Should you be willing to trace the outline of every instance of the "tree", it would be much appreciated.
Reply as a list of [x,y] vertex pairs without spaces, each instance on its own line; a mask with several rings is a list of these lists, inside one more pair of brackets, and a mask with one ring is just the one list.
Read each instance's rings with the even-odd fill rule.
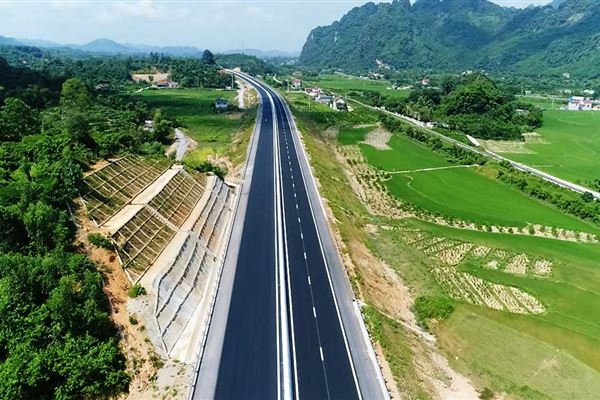
[[594,201],[595,198],[591,192],[587,192],[583,193],[581,197],[583,201],[588,203]]
[[153,125],[154,139],[160,141],[165,141],[170,134],[172,129],[170,121],[164,117],[160,109],[157,109],[154,115],[153,121]]
[[0,141],[19,141],[23,136],[34,135],[40,133],[41,123],[39,112],[33,109],[21,100],[14,98],[7,98],[4,105],[0,111]]
[[209,50],[207,49],[203,51],[202,61],[205,63],[209,65],[214,65],[215,63],[215,59],[213,53]]
[[23,216],[23,221],[32,246],[37,251],[42,252],[51,250],[59,246],[64,247],[68,245],[70,237],[70,233],[67,227],[68,218],[64,211],[60,211],[45,203],[39,201],[30,205]]
[[77,78],[73,78],[66,80],[62,86],[60,101],[61,105],[70,108],[78,108],[82,109],[88,107],[92,103],[92,99],[90,91],[83,81]]
[[77,142],[81,143],[87,147],[91,148],[95,146],[95,143],[90,134],[91,128],[88,114],[76,109],[74,109],[67,112],[64,119],[65,126],[72,139]]

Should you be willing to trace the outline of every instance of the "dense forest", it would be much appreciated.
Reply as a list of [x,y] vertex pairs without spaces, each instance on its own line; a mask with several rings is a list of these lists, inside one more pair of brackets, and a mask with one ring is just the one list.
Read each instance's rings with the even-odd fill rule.
[[564,73],[591,78],[599,78],[597,67],[599,59],[597,45],[600,26],[600,3],[595,0],[566,0],[549,5],[519,9],[500,6],[488,0],[418,0],[413,4],[408,0],[396,0],[390,3],[369,3],[351,10],[340,20],[328,26],[317,27],[309,34],[300,57],[300,64],[317,69],[338,68],[348,71],[365,71],[380,68],[381,71],[410,69],[461,72],[468,69],[484,69],[489,72],[508,72],[537,77],[547,75],[560,76]]
[[528,103],[519,102],[515,97],[488,77],[481,74],[469,74],[464,76],[457,77],[449,76],[442,80],[439,87],[432,87],[420,86],[414,89],[407,98],[390,97],[383,95],[379,92],[361,91],[360,95],[368,100],[372,105],[385,108],[390,111],[413,117],[425,122],[434,121],[439,128],[456,131],[479,138],[488,139],[522,139],[521,134],[539,127],[542,123],[542,110]]
[[140,128],[144,120],[153,117],[146,104],[127,102],[118,97],[95,94],[85,80],[77,78],[60,78],[28,69],[11,67],[0,57],[0,241],[0,399],[77,399],[104,398],[127,390],[129,378],[125,370],[125,359],[118,346],[118,332],[109,318],[109,303],[103,291],[102,277],[95,265],[73,245],[75,229],[69,214],[71,202],[77,195],[83,172],[91,162],[99,157],[122,152],[163,153],[161,143],[169,132],[169,122],[156,115],[158,129],[147,131]]
[[[161,157],[174,123],[157,110],[151,110],[144,102],[133,102],[117,94],[119,90],[135,85],[130,76],[132,72],[166,71],[184,87],[224,87],[231,84],[230,76],[221,73],[221,66],[242,68],[256,74],[269,72],[271,66],[253,57],[238,55],[215,56],[207,50],[198,58],[178,58],[155,53],[144,56],[96,56],[82,52],[73,55],[24,46],[0,46],[0,225],[0,399],[26,400],[107,398],[126,391],[130,380],[118,342],[119,334],[109,317],[109,302],[103,290],[103,279],[96,266],[75,245],[75,226],[70,214],[85,171],[96,159],[122,153],[133,153]],[[142,127],[147,119],[153,119],[153,130],[146,130]]]
[[273,66],[255,57],[237,54],[227,55],[214,55],[207,49],[200,58],[170,56],[158,53],[150,53],[146,55],[107,55],[101,56],[79,51],[74,53],[76,57],[72,56],[73,51],[43,50],[35,47],[25,46],[11,46],[5,45],[0,47],[0,55],[12,66],[28,66],[26,74],[32,74],[36,71],[43,72],[44,76],[56,78],[67,77],[77,77],[90,85],[105,84],[114,90],[128,84],[133,84],[131,77],[131,72],[147,72],[160,71],[169,72],[173,80],[177,82],[183,87],[198,87],[223,88],[231,84],[230,78],[219,73],[221,67],[231,68],[240,67],[245,71],[252,74],[266,74],[273,71]]

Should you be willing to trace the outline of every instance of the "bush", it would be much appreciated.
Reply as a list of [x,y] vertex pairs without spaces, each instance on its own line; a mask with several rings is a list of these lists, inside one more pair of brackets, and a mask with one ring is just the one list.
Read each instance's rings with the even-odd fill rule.
[[226,170],[219,166],[211,163],[207,161],[206,161],[199,164],[193,166],[193,170],[194,169],[199,172],[206,173],[213,173],[217,176],[223,180],[227,172]]
[[88,239],[90,243],[98,247],[106,249],[113,249],[113,247],[112,243],[110,239],[98,233],[92,233],[88,235]]
[[490,400],[494,398],[494,392],[490,389],[486,387],[481,392],[479,398],[482,400]]
[[442,320],[448,318],[455,309],[453,300],[447,296],[439,295],[428,295],[424,296],[421,296],[416,299],[413,307],[418,323],[427,329],[428,325],[427,322],[431,319],[437,319]]
[[129,297],[134,298],[135,298],[142,295],[146,295],[147,292],[146,292],[145,288],[141,286],[142,285],[136,283],[129,289],[128,293]]

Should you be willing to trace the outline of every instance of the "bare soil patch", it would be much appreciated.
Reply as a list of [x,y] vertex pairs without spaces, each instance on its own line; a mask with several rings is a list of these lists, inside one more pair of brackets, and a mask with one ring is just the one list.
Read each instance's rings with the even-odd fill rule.
[[392,135],[389,131],[381,127],[378,127],[367,134],[363,143],[370,145],[379,150],[391,150],[391,147],[387,145]]
[[522,135],[526,143],[532,143],[541,144],[546,143],[543,138],[539,133],[533,132],[529,132],[527,133],[523,133]]
[[163,362],[152,346],[145,331],[145,327],[132,315],[127,311],[128,293],[131,283],[120,264],[115,252],[110,250],[99,248],[91,244],[87,238],[89,233],[105,233],[95,227],[95,223],[89,220],[85,214],[82,206],[74,211],[77,222],[77,243],[90,259],[96,263],[104,278],[104,290],[109,300],[111,309],[110,316],[119,330],[120,336],[120,345],[127,360],[127,369],[132,378],[127,399],[141,399],[144,393],[152,390],[152,383],[158,373]]
[[534,151],[526,147],[526,142],[516,141],[510,141],[488,140],[478,140],[484,148],[490,151],[498,153],[525,154],[535,154]]

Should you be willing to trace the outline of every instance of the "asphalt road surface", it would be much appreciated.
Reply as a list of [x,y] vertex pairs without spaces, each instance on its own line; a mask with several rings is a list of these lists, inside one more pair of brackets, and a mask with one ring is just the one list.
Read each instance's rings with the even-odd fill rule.
[[[237,224],[243,219],[243,225],[236,238],[234,226],[228,267],[227,260],[216,306],[192,397],[196,399],[338,399],[342,400],[387,398],[368,338],[361,336],[360,322],[349,289],[344,286],[342,265],[335,265],[339,270],[331,271],[331,249],[324,249],[322,234],[322,211],[315,216],[314,184],[297,137],[285,105],[276,93],[261,83],[246,76],[247,80],[257,89],[261,98],[261,111],[249,162],[245,186],[242,196],[242,218],[236,217]],[[328,237],[327,248],[333,247]]]

